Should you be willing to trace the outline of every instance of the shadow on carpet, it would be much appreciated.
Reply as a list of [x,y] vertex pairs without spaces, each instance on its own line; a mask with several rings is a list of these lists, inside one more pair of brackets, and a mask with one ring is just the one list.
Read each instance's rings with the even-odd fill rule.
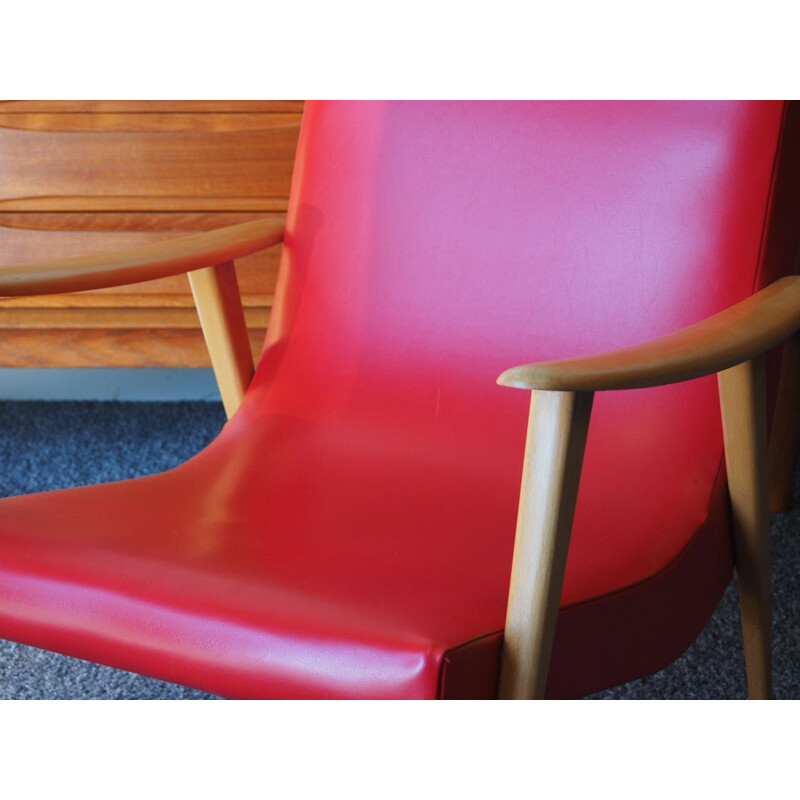
[[[0,402],[0,431],[1,497],[109,481],[156,473],[176,466],[204,448],[219,433],[225,418],[220,404],[203,402],[148,403],[97,402]],[[216,699],[213,695],[22,645],[0,640],[0,699]],[[590,696],[594,699],[739,699],[747,696],[736,587],[730,586],[707,628],[683,656],[658,674]],[[800,698],[800,510],[771,518],[773,568],[775,689],[777,698]]]

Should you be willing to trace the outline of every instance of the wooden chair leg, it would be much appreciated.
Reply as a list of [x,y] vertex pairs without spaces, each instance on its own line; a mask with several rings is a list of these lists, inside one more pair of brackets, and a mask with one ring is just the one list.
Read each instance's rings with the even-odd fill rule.
[[544,696],[585,446],[593,398],[592,393],[534,391],[532,395],[503,650],[499,696],[503,699],[536,699]]
[[762,356],[754,360],[741,364],[718,374],[735,553],[739,587],[741,616],[749,693],[751,699],[772,699],[772,645],[769,548],[769,524],[766,497],[766,397],[765,362]]
[[774,513],[784,512],[791,509],[798,454],[800,450],[800,334],[795,334],[784,343],[779,384],[768,451],[768,508]]
[[229,419],[238,408],[254,373],[253,359],[233,262],[221,265],[193,271],[188,274],[202,328],[226,413]]

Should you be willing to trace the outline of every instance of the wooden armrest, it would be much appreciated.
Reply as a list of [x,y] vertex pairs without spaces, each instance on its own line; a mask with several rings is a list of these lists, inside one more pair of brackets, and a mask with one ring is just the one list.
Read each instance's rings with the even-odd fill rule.
[[577,392],[641,388],[679,382],[719,372],[752,359],[779,344],[800,328],[800,276],[791,276],[779,280],[743,301],[705,320],[676,332],[636,346],[595,355],[519,366],[507,370],[498,377],[498,384],[517,388]]
[[45,262],[0,267],[0,296],[14,296],[74,292],[142,282],[227,263],[239,258],[267,248],[282,241],[284,232],[284,222],[264,219],[152,244],[142,245],[114,253],[70,258]]
[[0,297],[74,292],[137,283],[188,272],[202,328],[227,415],[231,417],[240,404],[253,373],[253,362],[245,320],[233,265],[234,259],[252,254],[283,241],[284,222],[264,219],[106,254],[11,266],[0,267]]
[[751,698],[772,697],[769,556],[769,533],[766,496],[766,389],[764,353],[800,330],[800,275],[782,279],[723,312],[677,332],[633,347],[591,356],[520,366],[505,371],[497,383],[532,391],[520,501],[506,621],[499,695],[503,698],[533,698],[544,697],[594,392],[664,385],[718,373],[733,538],[736,557],[748,684]]

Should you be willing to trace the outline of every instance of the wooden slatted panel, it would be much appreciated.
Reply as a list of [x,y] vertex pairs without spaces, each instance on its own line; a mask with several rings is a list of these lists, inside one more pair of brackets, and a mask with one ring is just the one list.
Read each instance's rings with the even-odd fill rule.
[[[210,362],[201,330],[147,329],[119,330],[115,329],[97,330],[80,328],[49,330],[32,329],[18,330],[0,328],[1,367],[210,367]],[[257,358],[264,338],[249,330],[252,351]]]
[[266,131],[283,126],[296,128],[297,114],[211,114],[193,113],[156,115],[145,113],[138,114],[34,113],[0,113],[0,127],[11,130],[59,133],[82,131],[143,132],[223,132]]
[[[0,115],[0,200],[68,196],[124,196],[168,199],[178,197],[286,198],[288,194],[300,120],[298,114],[260,114],[254,124],[252,115],[242,117],[248,123],[239,130],[235,126],[237,115],[209,115],[202,131],[192,128],[192,117],[152,114],[139,117],[148,125],[131,130],[126,121],[131,115],[79,115],[87,127],[54,129],[58,116]],[[226,121],[223,130],[212,129],[219,119]],[[55,198],[49,210],[61,210]],[[167,203],[159,210],[170,210]]]
[[[302,108],[299,101],[0,101],[0,265],[108,251],[285,213]],[[76,294],[0,299],[0,366],[209,366],[186,275],[141,284]],[[240,260],[237,269],[254,357],[260,352],[272,302],[280,247]]]
[[303,101],[291,100],[258,100],[242,101],[220,100],[6,100],[0,102],[0,113],[22,112],[27,113],[156,113],[161,114],[186,113],[302,113]]

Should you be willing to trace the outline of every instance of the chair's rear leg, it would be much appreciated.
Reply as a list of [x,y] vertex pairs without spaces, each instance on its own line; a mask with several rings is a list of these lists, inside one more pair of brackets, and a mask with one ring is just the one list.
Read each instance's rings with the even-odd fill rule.
[[766,498],[766,396],[764,356],[743,363],[718,374],[735,553],[739,586],[741,614],[749,694],[752,699],[770,699],[772,695],[772,647],[769,548],[769,525]]
[[774,415],[768,450],[768,509],[775,513],[787,511],[791,508],[798,454],[800,450],[800,334],[795,334],[784,343],[779,382]]
[[572,524],[593,397],[592,393],[534,391],[532,395],[504,640],[499,696],[503,699],[537,699],[544,697]]

